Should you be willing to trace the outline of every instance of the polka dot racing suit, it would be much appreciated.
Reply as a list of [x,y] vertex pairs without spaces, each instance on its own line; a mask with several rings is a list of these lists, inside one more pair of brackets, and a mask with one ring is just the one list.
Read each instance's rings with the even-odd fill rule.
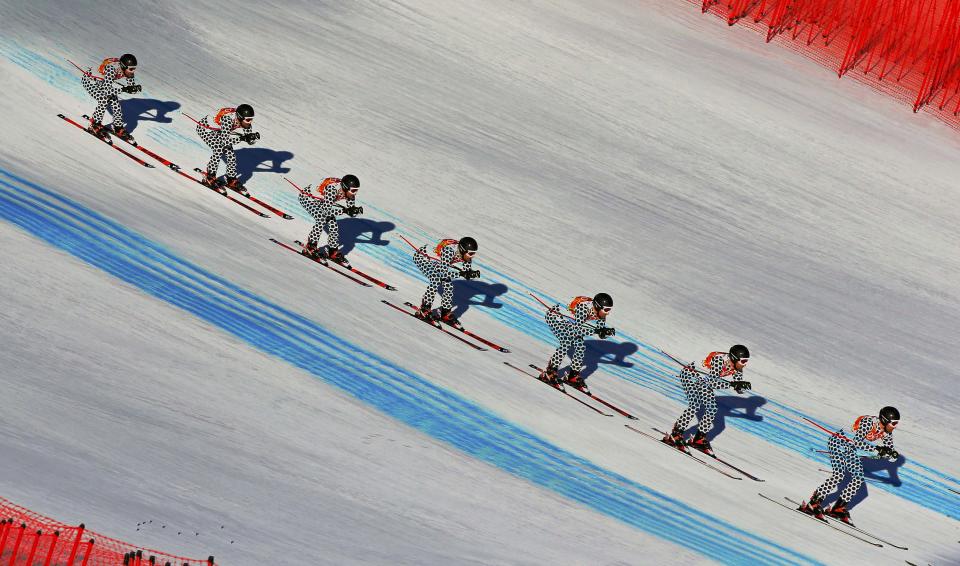
[[[570,354],[571,362],[571,371],[577,372],[581,371],[583,365],[585,348],[584,340],[585,336],[595,333],[595,328],[605,328],[606,324],[604,320],[597,317],[590,297],[575,297],[567,309],[574,314],[573,320],[561,313],[563,306],[558,304],[547,311],[545,319],[550,330],[559,341],[559,345],[549,360],[549,367],[558,369],[565,355]],[[594,327],[587,323],[591,321],[597,321]]]
[[[241,127],[235,112],[230,108],[223,108],[217,113],[212,126],[206,116],[197,124],[196,131],[199,136],[213,151],[207,165],[207,172],[216,177],[221,157],[227,162],[227,176],[233,178],[238,176],[236,165],[236,157],[233,147],[236,138],[231,135],[232,131]],[[245,134],[252,133],[252,127],[242,128]]]
[[[124,87],[116,81],[125,77],[119,60],[109,62],[103,65],[102,78],[85,73],[81,80],[82,85],[87,92],[96,99],[97,105],[91,117],[94,124],[101,124],[106,109],[109,103],[111,113],[113,117],[113,129],[125,128],[121,107],[119,103],[119,95]],[[126,78],[126,85],[136,85],[135,78]]]
[[337,204],[338,200],[345,200],[347,208],[355,205],[355,198],[342,196],[343,194],[340,179],[331,177],[323,180],[313,193],[301,192],[299,196],[299,201],[301,205],[316,221],[308,236],[308,243],[310,247],[315,248],[321,236],[325,230],[328,235],[327,247],[328,251],[340,248],[338,226],[335,215],[343,212]]
[[[823,484],[816,489],[815,494],[818,500],[822,500],[824,496],[833,492],[842,481],[846,472],[852,477],[839,498],[849,503],[864,481],[863,467],[858,450],[867,451],[875,451],[877,447],[875,441],[880,441],[880,445],[894,450],[892,433],[886,433],[878,416],[866,415],[856,419],[853,426],[854,435],[850,435],[843,430],[838,431],[828,442],[828,448],[830,453],[832,473]],[[841,435],[854,441],[845,440]]]
[[709,369],[709,373],[705,374],[697,372],[693,363],[684,367],[680,374],[681,383],[687,398],[688,406],[677,421],[676,427],[684,431],[699,408],[704,407],[704,414],[697,427],[698,431],[704,435],[708,434],[712,430],[714,419],[718,410],[713,390],[730,388],[731,386],[725,378],[732,376],[730,381],[743,381],[743,374],[741,370],[736,370],[729,354],[722,352],[711,352],[704,361],[704,366]]
[[[426,244],[414,253],[413,260],[418,269],[428,278],[428,286],[422,298],[421,305],[426,305],[432,308],[433,301],[436,294],[441,294],[441,308],[448,310],[452,309],[453,303],[453,294],[452,279],[459,275],[456,270],[468,271],[472,269],[472,260],[464,260],[459,253],[458,240],[452,239],[444,239],[439,242],[434,251],[438,257],[428,256]],[[462,268],[455,268],[454,264],[462,262]]]

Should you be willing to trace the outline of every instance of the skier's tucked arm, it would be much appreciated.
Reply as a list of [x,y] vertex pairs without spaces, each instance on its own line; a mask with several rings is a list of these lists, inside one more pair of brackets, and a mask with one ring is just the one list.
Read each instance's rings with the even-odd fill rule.
[[892,433],[890,434],[885,434],[881,441],[881,445],[884,446],[893,452],[895,450],[894,445]]
[[[716,354],[710,360],[710,367],[709,375],[705,376],[705,380],[712,389],[727,389],[731,387],[730,383],[721,376],[724,369],[725,359],[722,354]],[[733,379],[738,380],[742,378],[742,372],[736,372]]]
[[448,277],[452,278],[456,273],[449,270],[457,256],[457,252],[454,246],[447,245],[443,247],[441,250],[440,260],[443,265],[448,268]]
[[865,437],[873,428],[876,420],[879,420],[875,417],[871,416],[863,419],[855,432],[853,440],[854,447],[858,450],[869,451],[875,451],[877,447]]
[[[106,65],[104,69],[104,82],[107,83],[110,89],[115,96],[123,92],[123,86],[114,77],[123,77],[122,68],[119,62],[113,62]],[[136,84],[134,78],[132,77],[126,80],[128,85],[132,85]]]
[[340,192],[340,184],[331,181],[324,189],[323,193],[322,204],[324,210],[329,211],[328,215],[335,215],[335,204]]
[[[578,336],[586,336],[594,333],[596,331],[587,323],[593,308],[591,301],[580,302],[575,308],[574,313],[574,323]],[[597,324],[599,326],[603,324],[602,320],[598,319]]]
[[227,113],[220,120],[219,128],[223,131],[221,132],[228,134],[227,140],[231,146],[236,139],[234,136],[230,135],[237,126],[235,114],[233,113]]

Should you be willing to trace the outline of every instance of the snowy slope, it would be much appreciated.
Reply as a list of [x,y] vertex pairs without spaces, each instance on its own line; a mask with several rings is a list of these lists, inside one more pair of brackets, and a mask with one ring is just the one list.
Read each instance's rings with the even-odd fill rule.
[[[727,29],[681,4],[606,2],[383,3],[164,4],[142,14],[77,3],[4,3],[1,70],[10,88],[2,101],[9,143],[0,152],[0,231],[4,276],[0,493],[14,501],[132,542],[234,563],[621,563],[785,561],[846,563],[959,560],[956,483],[956,372],[948,357],[959,333],[955,134],[785,52],[760,47],[748,30]],[[415,300],[422,290],[399,233],[418,241],[468,233],[479,239],[485,282],[507,286],[499,309],[471,307],[463,319],[478,331],[502,338],[515,354],[475,353],[382,307],[380,291],[355,287],[268,243],[268,237],[302,237],[309,226],[277,172],[254,172],[250,189],[291,209],[297,220],[261,220],[161,169],[144,170],[54,117],[60,110],[75,116],[92,108],[64,57],[85,65],[125,50],[138,54],[144,97],[197,116],[245,100],[258,108],[259,154],[302,184],[351,171],[361,176],[367,218],[383,223],[389,247],[357,243],[354,263],[399,285],[398,298]],[[543,362],[551,347],[527,290],[559,299],[606,289],[617,301],[613,319],[631,367],[605,365],[591,379],[595,390],[636,412],[641,426],[668,426],[682,408],[669,362],[649,349],[658,346],[690,360],[738,341],[755,353],[747,375],[763,399],[759,423],[731,415],[715,445],[769,480],[764,484],[733,482],[624,430],[622,419],[598,417],[501,365],[502,360]],[[902,487],[872,485],[854,518],[912,548],[907,552],[869,547],[757,499],[756,490],[803,498],[823,479],[810,448],[826,438],[797,420],[800,413],[837,427],[889,403],[899,406],[904,419],[896,444],[910,460],[899,471]],[[192,168],[208,157],[175,109],[164,124],[141,116],[134,133],[145,144]],[[195,536],[135,525],[149,519]]]

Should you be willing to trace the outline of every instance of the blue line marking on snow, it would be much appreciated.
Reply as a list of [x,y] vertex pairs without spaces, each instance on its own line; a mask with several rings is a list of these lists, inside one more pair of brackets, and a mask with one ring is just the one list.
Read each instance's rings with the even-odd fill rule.
[[[0,37],[0,50],[9,61],[36,76],[51,86],[78,98],[90,98],[80,84],[80,71],[71,72],[73,66],[65,60],[55,61],[21,46],[12,39]],[[76,62],[82,66],[83,62]]]
[[416,429],[492,465],[609,516],[671,542],[685,546],[694,539],[698,545],[689,548],[724,563],[755,563],[758,557],[771,564],[817,563],[810,557],[739,528],[559,448],[495,414],[407,370],[341,339],[318,323],[279,306],[185,260],[153,242],[94,211],[59,194],[0,168],[0,218],[133,286],[214,325],[270,355],[276,356]]

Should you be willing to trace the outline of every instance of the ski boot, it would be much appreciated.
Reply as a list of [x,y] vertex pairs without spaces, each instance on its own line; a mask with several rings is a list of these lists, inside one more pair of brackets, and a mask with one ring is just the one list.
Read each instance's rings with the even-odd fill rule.
[[798,509],[800,511],[821,520],[824,520],[824,511],[821,506],[822,502],[822,497],[819,497],[815,492],[810,498],[809,502],[803,502]]
[[206,171],[201,179],[201,184],[218,192],[221,194],[226,195],[226,190],[218,181],[217,174]]
[[457,317],[453,313],[451,308],[440,308],[440,321],[459,330],[463,330],[463,325],[459,321]]
[[227,176],[225,185],[227,189],[233,190],[245,197],[251,197],[245,186],[239,181],[240,180],[236,177]]
[[125,127],[122,126],[117,128],[116,127],[112,128],[113,130],[113,134],[126,142],[136,146],[136,142],[132,135],[127,131]]
[[702,432],[698,431],[688,445],[700,451],[709,456],[713,457],[714,453],[710,444],[706,437]]
[[420,308],[415,311],[414,316],[428,322],[433,322],[432,309],[432,304],[423,303]]
[[352,267],[350,263],[344,255],[338,248],[328,248],[327,254],[327,258],[344,267],[348,269]]
[[589,394],[589,390],[579,370],[574,370],[570,369],[566,375],[565,382],[571,386],[585,393]]
[[683,452],[687,452],[686,443],[683,437],[683,430],[675,423],[671,432],[662,439],[662,442],[675,447]]
[[88,132],[107,142],[112,142],[109,133],[106,127],[101,124],[97,122],[91,122],[91,125],[87,128],[86,128]]
[[830,517],[837,519],[845,523],[852,525],[849,512],[846,507],[848,502],[841,498],[834,503],[834,504],[825,514]]
[[315,260],[319,258],[319,251],[316,242],[308,240],[306,244],[303,248],[300,253],[305,256],[311,259],[315,259]]
[[538,378],[542,381],[556,387],[560,385],[560,381],[558,377],[558,368],[548,364],[545,370],[540,374]]

